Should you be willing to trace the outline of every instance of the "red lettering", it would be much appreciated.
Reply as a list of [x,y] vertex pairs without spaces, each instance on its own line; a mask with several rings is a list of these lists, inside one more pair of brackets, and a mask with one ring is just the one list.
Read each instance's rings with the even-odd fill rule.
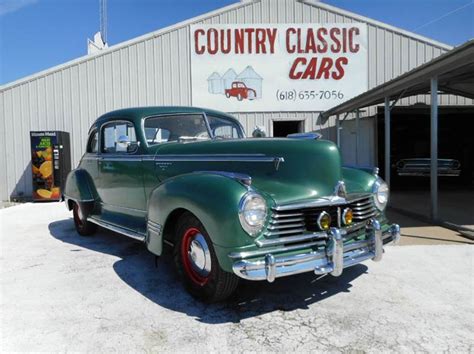
[[317,57],[313,57],[308,64],[308,65],[302,77],[302,79],[314,79],[315,77],[317,65]]
[[332,28],[330,31],[330,37],[333,43],[331,46],[331,51],[334,53],[339,53],[341,49],[341,43],[338,37],[339,36],[341,32],[339,28]]
[[325,28],[319,28],[317,31],[317,36],[318,40],[320,43],[321,44],[317,46],[317,49],[318,53],[326,53],[327,51],[328,46],[326,41],[324,37],[325,36],[327,35],[327,29]]
[[238,54],[243,54],[244,52],[244,33],[243,29],[235,29],[234,36],[235,34],[235,53]]
[[205,34],[205,31],[201,29],[197,29],[194,34],[195,48],[195,53],[199,55],[200,55],[204,54],[205,50],[205,46],[203,45],[200,46],[199,43],[199,36]]
[[265,36],[266,32],[265,29],[258,28],[257,27],[255,36],[256,36],[255,44],[256,48],[256,52],[257,54],[261,53],[265,53],[266,55],[266,46],[265,42],[266,42]]
[[301,78],[303,74],[302,70],[297,72],[296,69],[299,64],[306,65],[307,61],[304,57],[300,57],[296,59],[295,60],[290,70],[289,75],[290,79],[295,80],[297,80]]
[[277,30],[276,28],[270,29],[267,28],[267,35],[269,40],[270,48],[270,53],[272,53],[272,55],[275,51],[275,42],[277,34]]
[[288,53],[291,54],[295,53],[296,49],[296,47],[293,43],[293,45],[290,44],[291,40],[290,39],[290,35],[294,35],[296,33],[296,29],[294,28],[288,28],[286,32],[286,48]]
[[218,33],[216,29],[212,29],[212,28],[208,30],[207,35],[207,41],[208,53],[212,55],[216,54],[218,51]]
[[349,30],[349,48],[352,53],[357,53],[359,50],[359,44],[354,44],[354,34],[357,35],[359,35],[359,28],[355,27],[351,27]]
[[306,53],[315,53],[316,51],[316,46],[313,29],[309,28],[307,32],[306,47]]
[[347,28],[343,28],[342,30],[342,34],[343,42],[342,40],[343,46],[342,51],[343,53],[347,53]]
[[324,79],[329,79],[330,75],[330,68],[331,70],[333,64],[333,60],[331,58],[327,57],[323,57],[321,60],[319,69],[316,79],[320,79],[324,74]]
[[247,34],[247,40],[248,46],[247,50],[250,55],[252,52],[252,33],[256,30],[253,28],[247,28],[244,30]]
[[336,71],[333,71],[331,75],[334,80],[339,80],[344,76],[345,72],[343,65],[347,65],[348,63],[348,59],[345,57],[340,57],[335,60],[335,67]]
[[298,53],[303,55],[304,51],[301,44],[301,30],[299,27],[297,30],[297,43]]
[[[224,36],[224,32],[223,30],[220,37],[220,41],[221,51],[223,54],[227,54],[230,53],[231,49],[231,30],[229,29],[228,28],[225,32],[226,32]],[[226,38],[227,36],[227,40],[225,40]]]

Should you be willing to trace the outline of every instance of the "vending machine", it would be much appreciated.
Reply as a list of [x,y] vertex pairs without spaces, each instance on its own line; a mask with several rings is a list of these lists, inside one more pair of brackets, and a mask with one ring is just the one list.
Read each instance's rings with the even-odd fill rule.
[[68,132],[58,131],[32,131],[30,135],[32,158],[32,175],[33,197],[33,201],[58,201],[62,199],[62,194],[66,178],[71,169],[70,142],[70,137]]

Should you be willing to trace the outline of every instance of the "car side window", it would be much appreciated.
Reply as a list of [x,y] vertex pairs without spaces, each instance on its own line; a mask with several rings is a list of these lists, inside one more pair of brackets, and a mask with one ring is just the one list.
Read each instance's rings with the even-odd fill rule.
[[138,148],[138,141],[137,141],[135,129],[132,123],[128,122],[112,122],[105,125],[102,129],[102,153],[134,153]]
[[97,153],[98,151],[98,136],[97,131],[93,131],[90,135],[89,137],[86,151],[89,153]]

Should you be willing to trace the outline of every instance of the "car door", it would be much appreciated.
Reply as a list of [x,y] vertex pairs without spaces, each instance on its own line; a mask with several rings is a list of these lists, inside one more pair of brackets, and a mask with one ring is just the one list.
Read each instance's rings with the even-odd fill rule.
[[145,231],[146,204],[143,181],[143,169],[137,136],[133,123],[129,121],[119,120],[107,122],[100,127],[100,157],[98,162],[99,168],[99,186],[98,191],[101,202],[102,210],[101,217],[106,221],[131,230],[141,232]]

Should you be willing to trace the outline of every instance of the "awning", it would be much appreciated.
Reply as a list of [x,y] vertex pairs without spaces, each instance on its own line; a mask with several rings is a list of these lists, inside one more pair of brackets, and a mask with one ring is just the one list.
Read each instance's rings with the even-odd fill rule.
[[322,113],[322,117],[326,120],[330,116],[352,111],[362,107],[366,107],[383,103],[386,97],[390,99],[396,99],[421,94],[425,94],[430,92],[430,79],[434,77],[438,77],[438,89],[440,92],[458,95],[474,99],[474,39],[408,72],[372,89]]

